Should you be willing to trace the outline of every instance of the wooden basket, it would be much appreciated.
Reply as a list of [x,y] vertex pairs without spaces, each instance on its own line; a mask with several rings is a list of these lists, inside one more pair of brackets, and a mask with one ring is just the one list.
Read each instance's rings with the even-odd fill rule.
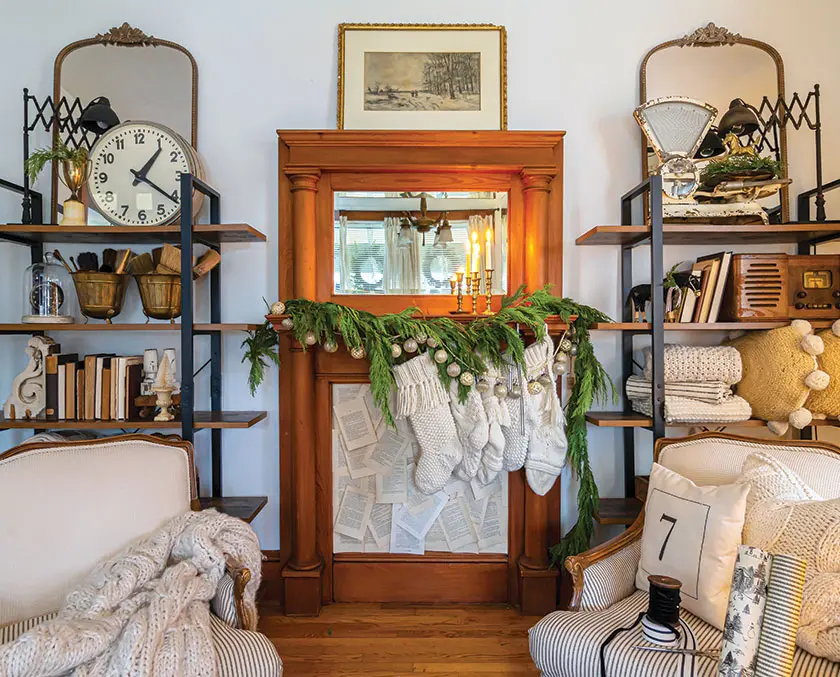
[[72,273],[74,283],[82,315],[88,318],[102,319],[111,324],[111,319],[120,313],[127,289],[128,275],[113,273],[89,271],[80,271]]
[[144,313],[148,319],[152,318],[162,320],[168,320],[172,322],[181,315],[181,296],[182,288],[180,275],[163,273],[147,273],[134,276],[136,280],[142,303]]

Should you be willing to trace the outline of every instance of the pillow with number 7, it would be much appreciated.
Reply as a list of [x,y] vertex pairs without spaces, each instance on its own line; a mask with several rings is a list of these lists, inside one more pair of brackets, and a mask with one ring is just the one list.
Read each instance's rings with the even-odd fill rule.
[[719,629],[723,629],[735,561],[741,540],[749,488],[739,484],[716,486],[698,486],[688,479],[654,462],[651,473],[645,513],[640,562],[636,577],[636,588],[649,590],[648,575],[670,576],[681,581],[681,606]]

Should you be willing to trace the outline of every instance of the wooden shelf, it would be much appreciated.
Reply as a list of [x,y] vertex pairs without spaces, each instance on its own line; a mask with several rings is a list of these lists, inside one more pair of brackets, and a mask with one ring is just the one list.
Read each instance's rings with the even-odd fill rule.
[[255,518],[267,503],[267,496],[254,496],[252,497],[201,497],[199,500],[202,509],[214,508],[221,512],[240,519],[249,523]]
[[[36,332],[54,333],[71,331],[180,331],[181,327],[180,323],[157,322],[143,323],[128,323],[124,324],[116,323],[92,322],[87,324],[56,324],[16,323],[0,323],[0,334],[30,334]],[[259,324],[237,323],[207,323],[194,325],[195,333],[252,331],[258,328]]]
[[[126,429],[181,429],[180,419],[167,422],[156,422],[150,419],[110,421],[94,420],[50,420],[41,416],[30,419],[18,418],[11,421],[0,414],[0,429],[99,429],[103,430]],[[194,417],[194,428],[199,429],[240,429],[249,428],[266,418],[268,412],[262,411],[196,411]]]
[[[26,245],[41,242],[78,244],[76,243],[156,244],[167,242],[176,244],[180,242],[180,224],[152,227],[91,226],[24,225],[8,224],[0,226],[0,239],[6,239]],[[213,244],[230,243],[264,242],[266,238],[265,234],[247,224],[195,224],[194,229],[195,240]]]
[[[652,419],[642,414],[631,412],[591,412],[586,415],[587,422],[598,427],[613,427],[617,428],[638,427],[652,427]],[[711,427],[715,428],[728,427],[766,427],[766,421],[759,419],[750,419],[739,422],[702,422],[666,424],[667,427],[679,428],[694,427]],[[835,422],[829,419],[821,420],[814,419],[809,427],[840,426],[840,422]]]
[[642,509],[643,503],[634,497],[629,498],[600,498],[598,508],[594,515],[594,519],[600,524],[607,525],[629,525],[633,523],[638,516]]
[[[663,244],[704,245],[724,245],[787,244],[836,237],[840,238],[840,223],[790,223],[792,224],[754,225],[671,224],[663,225]],[[576,245],[613,245],[636,246],[649,243],[650,233],[650,226],[595,226],[576,239]]]
[[[792,320],[782,321],[722,322],[712,323],[665,323],[663,328],[667,331],[727,331],[750,330],[768,330],[788,326]],[[592,325],[591,329],[601,331],[626,331],[649,332],[652,328],[652,323],[597,323]],[[814,329],[822,329],[831,327],[833,320],[808,320]]]

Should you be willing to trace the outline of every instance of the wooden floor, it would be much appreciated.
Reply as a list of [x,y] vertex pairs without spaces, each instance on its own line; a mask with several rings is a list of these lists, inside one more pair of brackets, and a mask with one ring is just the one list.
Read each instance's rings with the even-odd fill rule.
[[468,606],[454,605],[426,606],[383,604],[334,604],[324,608],[318,618],[285,618],[263,602],[260,606],[260,628],[275,644],[284,663],[284,677],[347,677],[351,676],[386,677],[420,674],[442,677],[514,675],[538,677],[539,673],[530,660],[527,632],[540,618],[520,616],[516,610],[502,606]]

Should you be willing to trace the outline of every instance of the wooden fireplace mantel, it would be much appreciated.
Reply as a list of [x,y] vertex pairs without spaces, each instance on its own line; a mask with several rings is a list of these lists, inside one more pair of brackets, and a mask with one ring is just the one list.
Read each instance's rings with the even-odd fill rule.
[[[492,191],[508,193],[508,289],[526,284],[531,291],[551,282],[558,295],[562,290],[563,132],[522,131],[279,131],[278,297],[331,301],[376,313],[396,312],[413,305],[428,315],[444,315],[456,307],[453,296],[391,295],[336,295],[333,290],[334,191]],[[523,472],[509,474],[508,555],[437,554],[418,556],[355,553],[332,554],[331,385],[366,381],[368,363],[351,359],[344,349],[332,354],[317,350],[303,350],[288,332],[281,332],[280,410],[281,552],[285,612],[290,615],[315,615],[322,605],[333,601],[474,602],[510,602],[529,614],[541,614],[556,608],[557,572],[549,567],[548,547],[560,539],[560,482],[544,497],[537,496],[526,485]]]

